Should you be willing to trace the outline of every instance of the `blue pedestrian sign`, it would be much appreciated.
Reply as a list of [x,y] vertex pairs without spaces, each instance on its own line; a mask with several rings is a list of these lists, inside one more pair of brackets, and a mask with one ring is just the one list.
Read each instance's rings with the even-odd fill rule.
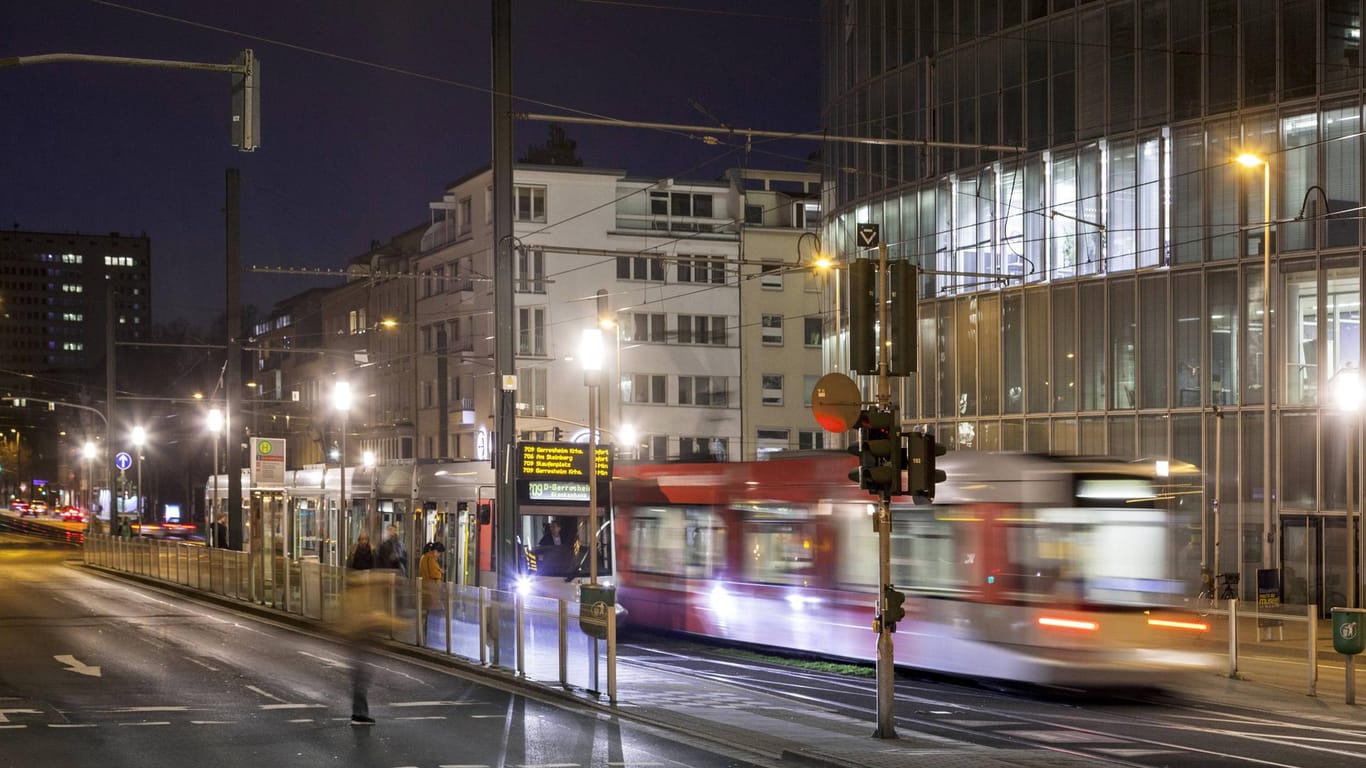
[[132,465],[132,458],[127,452],[120,452],[116,454],[115,461],[116,468],[120,470],[128,470]]

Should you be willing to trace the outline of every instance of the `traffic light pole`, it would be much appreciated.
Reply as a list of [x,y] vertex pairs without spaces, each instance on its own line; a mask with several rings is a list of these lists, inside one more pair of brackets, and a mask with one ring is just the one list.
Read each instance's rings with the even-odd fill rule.
[[[877,514],[879,575],[876,662],[876,689],[878,724],[873,736],[883,739],[896,739],[894,710],[895,690],[894,650],[891,626],[884,619],[886,608],[886,594],[891,583],[890,576],[891,490],[885,486],[880,495]],[[877,292],[880,352],[878,367],[877,402],[879,411],[890,407],[891,391],[888,365],[891,335],[890,329],[888,249],[885,243],[878,242]],[[893,410],[891,434],[900,436],[899,414]],[[893,451],[900,452],[899,437],[893,447]],[[900,479],[894,480],[894,486],[899,487]]]

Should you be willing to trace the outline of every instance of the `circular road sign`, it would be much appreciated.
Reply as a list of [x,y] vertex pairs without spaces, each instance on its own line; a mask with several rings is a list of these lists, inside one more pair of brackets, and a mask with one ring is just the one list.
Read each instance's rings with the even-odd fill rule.
[[844,373],[828,373],[818,380],[812,395],[812,412],[818,424],[828,432],[844,432],[850,429],[858,422],[862,408],[861,394],[855,381]]
[[115,466],[120,470],[128,470],[132,465],[132,457],[127,452],[120,452],[116,454],[115,461]]

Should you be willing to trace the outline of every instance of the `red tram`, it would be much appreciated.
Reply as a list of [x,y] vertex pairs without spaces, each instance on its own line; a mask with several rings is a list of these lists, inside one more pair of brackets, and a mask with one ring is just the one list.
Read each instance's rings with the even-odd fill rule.
[[[1197,484],[1192,466],[954,451],[938,460],[948,477],[931,505],[893,504],[891,581],[907,595],[905,616],[894,636],[896,664],[960,675],[1062,687],[1159,686],[1172,671],[1208,666],[1209,657],[1182,648],[1203,625],[1172,612],[1185,590],[1175,568],[1180,538],[1167,503],[1175,483]],[[620,466],[613,490],[618,602],[628,607],[630,624],[836,657],[868,660],[876,655],[872,621],[878,581],[877,535],[873,526],[874,499],[846,478],[856,459],[842,453],[753,462]]]

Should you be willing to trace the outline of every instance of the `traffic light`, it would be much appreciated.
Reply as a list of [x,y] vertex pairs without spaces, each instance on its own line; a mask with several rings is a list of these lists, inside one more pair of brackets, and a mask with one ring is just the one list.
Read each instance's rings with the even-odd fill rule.
[[895,411],[865,410],[859,415],[860,441],[849,450],[860,457],[860,465],[849,473],[850,480],[858,482],[860,488],[874,494],[890,497],[902,493],[901,485],[902,455],[898,421]]
[[891,299],[889,303],[890,318],[888,331],[891,339],[890,352],[888,356],[888,374],[894,376],[904,376],[917,371],[918,329],[917,310],[919,269],[906,261],[900,260],[889,263]]
[[910,433],[906,436],[908,441],[907,462],[908,477],[907,492],[912,495],[933,499],[935,492],[935,484],[946,480],[946,473],[935,468],[935,458],[946,453],[946,449],[936,444],[933,434]]
[[905,598],[905,594],[897,590],[891,585],[885,585],[883,589],[884,607],[882,622],[891,632],[895,632],[895,625],[905,617],[905,611],[903,605]]
[[875,262],[868,259],[858,259],[850,263],[849,338],[850,370],[855,373],[874,374],[878,373],[878,362],[875,339],[878,316],[876,300],[877,292],[877,271]]

